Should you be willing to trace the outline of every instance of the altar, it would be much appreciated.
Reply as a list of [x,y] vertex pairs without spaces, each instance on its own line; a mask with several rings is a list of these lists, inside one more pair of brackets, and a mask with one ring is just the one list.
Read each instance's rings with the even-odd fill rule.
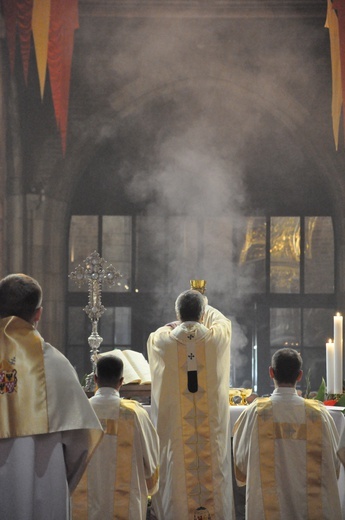
[[[337,407],[333,406],[331,407],[327,407],[336,425],[339,435],[341,435],[345,427],[345,417],[342,412],[345,409],[342,407]],[[229,437],[231,440],[234,425],[236,421],[242,412],[242,411],[246,409],[246,406],[230,406],[229,432]],[[144,406],[150,415],[151,405]],[[343,490],[345,493],[345,480]]]
[[120,396],[127,399],[133,399],[139,402],[144,405],[149,405],[151,400],[151,384],[150,383],[146,384],[127,384],[122,386],[120,390]]

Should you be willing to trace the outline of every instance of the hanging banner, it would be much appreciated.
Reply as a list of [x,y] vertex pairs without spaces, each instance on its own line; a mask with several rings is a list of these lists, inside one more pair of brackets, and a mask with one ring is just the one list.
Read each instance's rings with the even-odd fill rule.
[[48,50],[48,41],[50,20],[51,2],[50,0],[34,0],[32,19],[32,28],[37,65],[41,97],[43,99],[46,77]]
[[69,98],[70,78],[74,39],[74,31],[79,27],[78,22],[78,0],[51,0],[51,18],[49,35],[48,54],[48,64],[55,114],[61,137],[63,152],[65,155],[66,145],[67,129]]
[[[345,0],[333,0],[332,5],[337,15],[338,19],[339,41],[340,68],[341,74],[341,84],[343,115],[343,126],[345,130],[345,116],[344,118],[345,110]],[[345,132],[344,130],[344,136]]]
[[61,137],[63,154],[65,155],[66,147],[71,69],[74,41],[74,31],[79,27],[78,18],[78,0],[0,0],[4,17],[9,54],[11,74],[13,73],[16,53],[16,43],[17,35],[19,36],[20,48],[24,77],[27,83],[31,42],[31,36],[33,38],[37,64],[41,98],[43,99],[46,79],[47,67],[49,71],[55,116]]
[[333,4],[331,0],[328,0],[327,7],[327,15],[325,27],[329,29],[331,58],[332,78],[332,111],[333,133],[336,150],[338,150],[339,132],[341,112],[343,101],[341,72],[340,53],[338,16],[333,8]]

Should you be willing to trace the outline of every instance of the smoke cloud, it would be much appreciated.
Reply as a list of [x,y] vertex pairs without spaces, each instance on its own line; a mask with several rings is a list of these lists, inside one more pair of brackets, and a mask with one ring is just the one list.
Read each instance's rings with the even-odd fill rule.
[[[105,183],[109,182],[109,191],[116,185],[114,179],[120,179],[125,193],[116,194],[142,209],[138,221],[138,285],[157,292],[157,306],[152,311],[157,320],[172,317],[173,303],[179,292],[188,288],[190,278],[207,279],[210,302],[229,315],[239,311],[253,282],[248,276],[242,277],[238,267],[238,232],[246,215],[258,213],[267,203],[271,191],[271,209],[285,207],[291,191],[296,199],[296,180],[308,183],[308,175],[301,181],[301,171],[305,171],[305,156],[293,137],[297,127],[304,129],[314,125],[309,114],[321,111],[326,129],[329,98],[329,82],[323,70],[327,61],[325,39],[329,37],[322,20],[272,19],[193,19],[163,18],[150,20],[136,19],[105,19],[95,25],[93,19],[84,18],[76,37],[76,47],[80,58],[74,66],[79,80],[78,99],[89,100],[89,117],[95,126],[100,151],[103,143],[112,149],[106,162],[101,155],[93,161],[99,165],[94,175],[104,175]],[[243,350],[247,339],[236,325],[234,347],[238,352],[238,366],[247,362]],[[80,133],[92,130],[78,127],[74,131]]]

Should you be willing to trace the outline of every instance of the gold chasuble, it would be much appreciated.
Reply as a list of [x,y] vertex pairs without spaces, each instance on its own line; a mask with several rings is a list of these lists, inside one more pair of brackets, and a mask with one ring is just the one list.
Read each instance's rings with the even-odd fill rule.
[[[148,495],[156,490],[158,478],[158,439],[155,447],[157,437],[146,411],[135,401],[120,399],[111,388],[101,388],[96,393],[91,402],[102,424],[105,434],[98,448],[73,496],[73,520],[145,520],[146,516]],[[149,474],[151,478],[145,479],[145,471]]]
[[323,404],[318,401],[305,399],[298,396],[294,388],[280,387],[274,391],[270,398],[258,398],[244,411],[236,422],[234,429],[233,445],[235,476],[239,485],[246,485],[246,520],[341,520],[341,512],[337,481],[339,462],[336,455],[338,435],[334,421]]
[[268,399],[258,399],[257,405],[260,461],[262,488],[265,513],[270,518],[280,518],[280,509],[276,484],[275,471],[274,443],[276,439],[284,439],[301,440],[306,442],[306,454],[308,481],[307,479],[308,518],[316,518],[322,509],[321,480],[322,445],[322,425],[319,401],[305,400],[306,422],[301,424],[281,423],[273,421],[272,400]]
[[155,513],[159,520],[227,520],[232,518],[232,495],[231,462],[228,458],[228,441],[229,405],[228,396],[230,365],[230,345],[231,323],[225,316],[207,304],[203,323],[185,322],[173,329],[168,326],[162,327],[150,335],[148,342],[148,354],[152,378],[151,403],[151,417],[157,428],[160,440],[160,473],[159,490],[152,500]]

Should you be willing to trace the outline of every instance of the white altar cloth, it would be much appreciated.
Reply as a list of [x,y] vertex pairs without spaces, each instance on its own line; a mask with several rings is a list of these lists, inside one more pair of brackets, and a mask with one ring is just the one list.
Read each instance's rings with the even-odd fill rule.
[[[328,408],[335,423],[337,427],[340,436],[345,426],[345,417],[342,412],[343,408],[341,407],[326,407]],[[230,421],[229,434],[232,438],[232,433],[234,425],[236,421],[242,412],[247,406],[230,406]],[[151,407],[147,405],[143,406],[148,412],[150,414]],[[344,494],[345,492],[345,486],[344,488]]]

